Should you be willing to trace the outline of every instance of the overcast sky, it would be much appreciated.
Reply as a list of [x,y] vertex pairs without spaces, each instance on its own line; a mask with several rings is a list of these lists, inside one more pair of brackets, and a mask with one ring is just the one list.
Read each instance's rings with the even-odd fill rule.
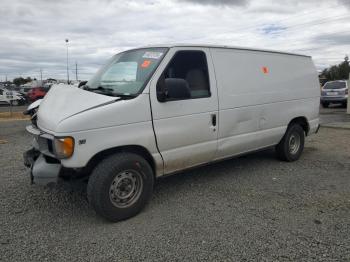
[[4,80],[6,75],[11,79],[18,76],[39,78],[41,67],[43,71],[43,78],[53,77],[62,79],[66,77],[66,50],[65,39],[69,38],[69,55],[70,75],[74,75],[75,62],[78,61],[79,79],[87,79],[113,54],[130,48],[153,44],[176,43],[204,43],[273,49],[301,53],[313,56],[316,65],[319,69],[341,62],[345,55],[350,53],[350,0],[201,0],[134,0],[129,1],[105,0],[72,1],[68,0],[1,0],[0,9],[0,80]]

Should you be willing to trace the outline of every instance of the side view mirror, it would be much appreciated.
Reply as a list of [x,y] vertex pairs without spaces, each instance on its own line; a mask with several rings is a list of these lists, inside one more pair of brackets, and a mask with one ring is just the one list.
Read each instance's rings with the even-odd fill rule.
[[165,93],[163,93],[159,94],[159,101],[164,102],[167,100],[172,100],[187,99],[191,98],[191,94],[189,86],[186,80],[179,78],[168,78],[166,79],[165,80]]

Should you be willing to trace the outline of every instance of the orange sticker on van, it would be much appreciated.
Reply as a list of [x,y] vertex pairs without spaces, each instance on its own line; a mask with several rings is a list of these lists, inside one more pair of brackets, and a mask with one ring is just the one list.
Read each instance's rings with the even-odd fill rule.
[[265,66],[262,67],[262,71],[264,74],[268,74],[269,72],[269,68]]
[[151,61],[149,60],[144,60],[142,64],[141,65],[142,68],[146,68],[150,66],[149,65],[151,64]]

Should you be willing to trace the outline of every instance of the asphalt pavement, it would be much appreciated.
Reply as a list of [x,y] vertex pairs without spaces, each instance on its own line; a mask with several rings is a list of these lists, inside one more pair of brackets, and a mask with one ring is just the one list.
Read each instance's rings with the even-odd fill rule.
[[322,125],[339,122],[350,122],[350,115],[348,114],[346,114],[346,108],[340,106],[335,104],[336,105],[330,105],[330,108],[326,108],[320,107],[320,124]]
[[3,112],[10,112],[12,109],[12,112],[23,112],[28,106],[29,105],[13,106],[11,107],[6,105],[0,104],[0,113]]
[[[307,138],[304,152],[299,162],[287,163],[276,160],[273,150],[267,150],[211,165],[158,180],[151,200],[144,211],[135,217],[125,221],[113,224],[97,216],[87,203],[84,183],[61,185],[49,188],[31,185],[22,160],[22,152],[30,146],[31,137],[23,130],[28,121],[0,121],[0,261],[210,261],[350,261],[350,130],[321,127],[318,134]],[[338,113],[331,113],[333,109],[327,109],[325,115],[331,119],[332,114],[338,122]]]

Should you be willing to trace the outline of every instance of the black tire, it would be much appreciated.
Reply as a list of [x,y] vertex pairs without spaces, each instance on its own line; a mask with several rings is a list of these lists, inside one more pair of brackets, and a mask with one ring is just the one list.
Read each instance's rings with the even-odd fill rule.
[[[299,159],[303,151],[304,147],[305,133],[302,127],[298,124],[291,124],[288,128],[285,134],[282,139],[276,147],[276,151],[277,157],[281,160],[289,162],[295,161]],[[298,146],[292,147],[296,144],[298,144]],[[296,141],[298,141],[297,137],[298,139],[299,137],[299,142],[295,142]],[[294,144],[293,143],[293,138],[294,140]]]
[[342,107],[347,108],[347,102],[342,102]]
[[[129,218],[139,213],[144,207],[146,205],[152,194],[154,181],[153,170],[147,161],[139,155],[132,153],[119,153],[108,157],[98,164],[94,170],[93,170],[88,182],[87,193],[88,201],[97,213],[110,221],[115,222]],[[124,194],[118,186],[123,186],[125,191],[134,185],[136,188],[138,183],[138,189],[134,191],[138,193],[133,193],[134,189],[126,194],[135,194],[134,197],[130,204],[126,206],[125,203],[117,203],[123,196],[118,197],[116,194]]]
[[12,106],[18,106],[19,105],[19,101],[17,100],[12,100],[11,103]]
[[328,108],[329,107],[329,103],[325,102],[322,102],[322,106],[325,108]]

